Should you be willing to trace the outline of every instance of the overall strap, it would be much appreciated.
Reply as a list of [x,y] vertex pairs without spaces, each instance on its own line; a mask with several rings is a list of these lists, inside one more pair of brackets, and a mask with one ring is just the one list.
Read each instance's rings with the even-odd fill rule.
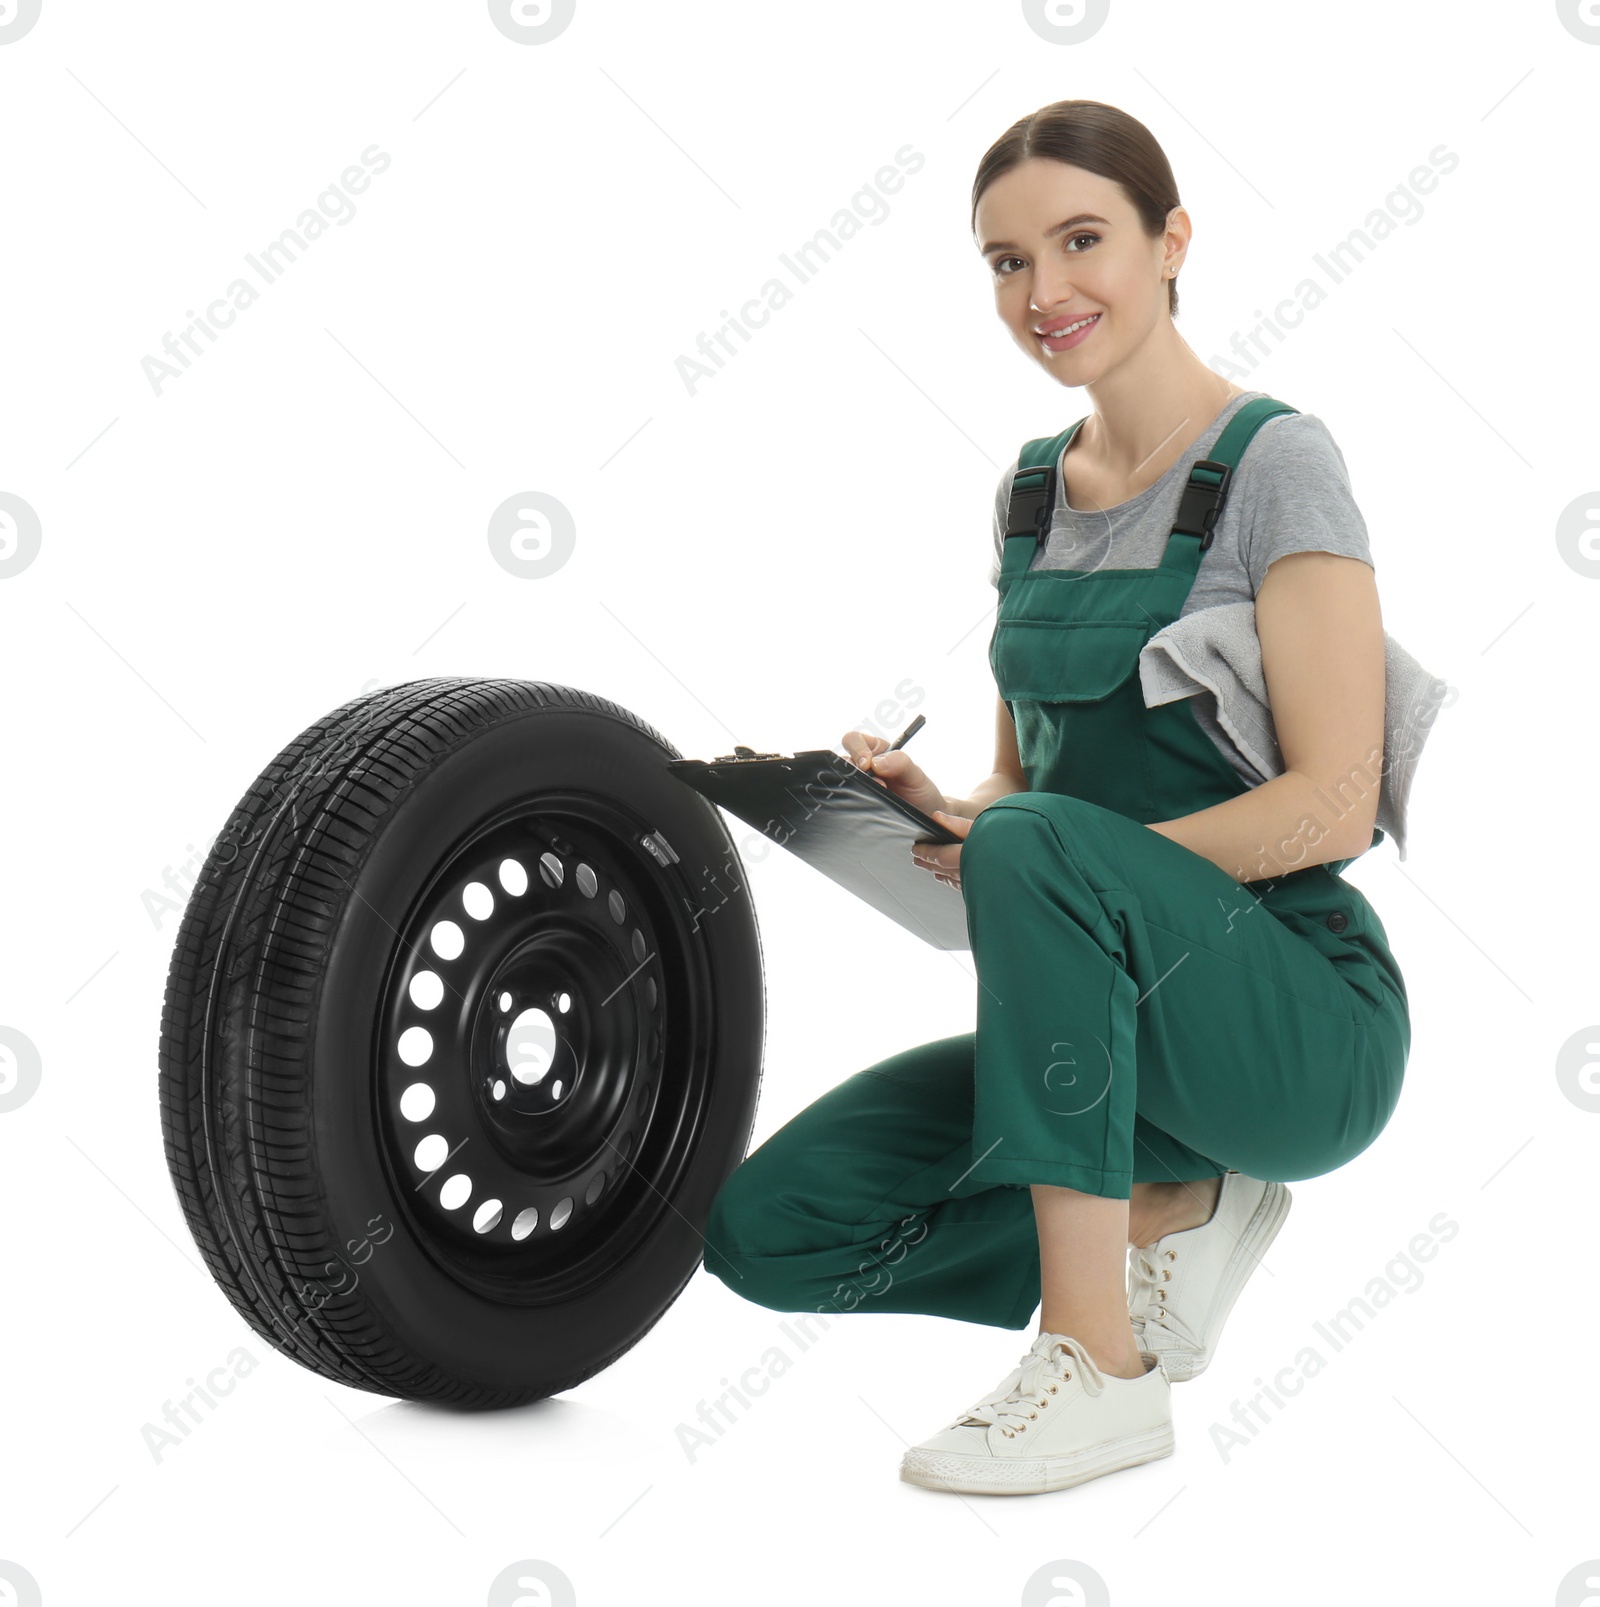
[[[1085,419],[1081,419],[1055,436],[1028,440],[1019,453],[1018,468],[1013,474],[1006,527],[1002,544],[1002,560],[999,583],[1003,595],[1013,579],[1028,570],[1036,550],[1047,540],[1054,510],[1060,458]],[[1027,544],[1011,538],[1030,537]]]
[[1299,411],[1270,397],[1261,397],[1242,406],[1223,429],[1207,458],[1193,463],[1159,567],[1196,572],[1201,554],[1210,548],[1230,487],[1232,476],[1252,438],[1267,419]]
[[1018,467],[1013,475],[1005,539],[1030,533],[1040,544],[1047,538],[1054,507],[1060,457],[1086,419],[1080,419],[1058,435],[1026,441],[1019,454]]

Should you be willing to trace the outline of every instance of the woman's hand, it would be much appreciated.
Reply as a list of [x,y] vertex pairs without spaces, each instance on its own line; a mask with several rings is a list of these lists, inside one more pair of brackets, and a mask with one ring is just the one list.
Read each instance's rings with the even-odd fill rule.
[[[930,842],[913,846],[913,858],[915,863],[934,872],[937,880],[960,889],[960,866],[961,844],[935,844]],[[971,817],[955,815],[943,810],[935,810],[930,813],[941,825],[963,839],[968,835],[972,822]]]
[[[947,807],[949,801],[903,749],[891,749],[887,738],[855,731],[845,733],[841,743],[850,759],[921,811],[938,820],[942,826],[964,839],[971,825],[971,818],[951,813]],[[959,864],[960,844],[936,844],[929,842],[913,847],[913,860],[934,872],[937,879],[954,887],[960,887]]]
[[891,749],[887,738],[849,730],[843,735],[842,744],[846,753],[854,762],[915,807],[928,814],[944,810],[949,801],[903,749]]

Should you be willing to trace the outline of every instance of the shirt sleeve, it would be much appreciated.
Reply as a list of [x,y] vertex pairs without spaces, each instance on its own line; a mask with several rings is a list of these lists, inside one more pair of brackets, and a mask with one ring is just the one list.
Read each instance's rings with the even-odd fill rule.
[[990,584],[998,588],[1006,523],[1009,511],[1010,490],[1014,474],[1020,462],[1020,454],[1002,474],[996,488],[993,513],[993,550],[989,575]]
[[1325,551],[1356,558],[1375,568],[1365,521],[1355,502],[1344,458],[1323,421],[1313,414],[1282,415],[1265,425],[1247,455],[1251,457],[1258,446],[1265,449],[1261,460],[1244,482],[1253,486],[1243,536],[1245,562],[1253,593],[1258,592],[1273,561],[1297,551]]

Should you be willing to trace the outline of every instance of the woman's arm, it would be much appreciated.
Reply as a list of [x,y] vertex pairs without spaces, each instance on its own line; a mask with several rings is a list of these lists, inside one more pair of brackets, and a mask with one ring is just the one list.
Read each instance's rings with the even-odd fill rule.
[[947,797],[944,806],[946,813],[972,818],[996,799],[1014,792],[1027,790],[1027,783],[1020,760],[1014,723],[1003,698],[997,697],[996,735],[994,773],[978,785],[966,799]]
[[1286,770],[1237,798],[1151,827],[1215,863],[1242,882],[1270,878],[1307,866],[1356,857],[1371,845],[1382,773],[1385,684],[1384,635],[1373,569],[1358,558],[1306,550],[1272,562],[1255,599],[1255,616],[1271,712]]

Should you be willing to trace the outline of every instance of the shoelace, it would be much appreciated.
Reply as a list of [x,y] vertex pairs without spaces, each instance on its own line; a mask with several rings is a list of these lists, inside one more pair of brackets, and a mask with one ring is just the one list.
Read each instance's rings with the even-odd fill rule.
[[1199,1347],[1199,1340],[1182,1318],[1165,1306],[1163,1284],[1170,1281],[1171,1265],[1177,1258],[1177,1252],[1171,1249],[1161,1250],[1158,1245],[1135,1246],[1129,1263],[1130,1281],[1129,1311],[1136,1338],[1142,1339],[1148,1326],[1153,1325],[1180,1342]]
[[999,1426],[1008,1437],[1020,1431],[1045,1408],[1076,1365],[1086,1390],[1096,1396],[1105,1388],[1103,1373],[1082,1344],[1072,1336],[1041,1334],[1022,1361],[1017,1382],[1005,1393],[982,1401],[958,1418],[955,1426]]

